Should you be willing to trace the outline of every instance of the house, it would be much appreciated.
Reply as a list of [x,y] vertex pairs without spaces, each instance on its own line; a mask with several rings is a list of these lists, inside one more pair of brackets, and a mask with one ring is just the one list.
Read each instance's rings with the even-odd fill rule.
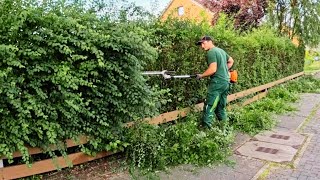
[[[171,0],[167,7],[166,8],[163,12],[161,16],[161,20],[165,20],[169,18],[170,17],[174,18],[187,19],[196,20],[194,21],[198,22],[205,20],[210,24],[212,24],[212,18],[214,17],[214,13],[204,6],[204,1],[202,0]],[[299,46],[299,41],[296,35],[292,38],[292,42],[295,46]]]
[[176,18],[189,19],[194,20],[198,22],[203,21],[208,21],[211,25],[212,16],[213,18],[214,13],[212,12],[204,6],[202,4],[202,0],[171,0],[167,7],[163,12],[160,19],[164,20],[168,19],[168,17]]

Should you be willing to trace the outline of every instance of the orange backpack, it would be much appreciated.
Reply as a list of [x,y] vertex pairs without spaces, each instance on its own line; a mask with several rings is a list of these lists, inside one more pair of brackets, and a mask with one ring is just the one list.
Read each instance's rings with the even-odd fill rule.
[[236,83],[238,78],[238,75],[237,70],[231,70],[229,71],[230,79],[231,84],[232,83]]

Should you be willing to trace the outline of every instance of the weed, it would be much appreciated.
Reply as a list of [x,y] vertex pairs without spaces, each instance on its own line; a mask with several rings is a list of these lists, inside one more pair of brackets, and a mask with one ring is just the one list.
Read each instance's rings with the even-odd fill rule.
[[158,169],[164,170],[168,166],[183,164],[207,165],[221,162],[225,162],[227,157],[231,154],[230,145],[232,143],[234,136],[233,130],[231,126],[226,126],[223,130],[215,126],[213,129],[202,131],[198,129],[199,123],[198,116],[199,118],[199,113],[194,113],[185,118],[184,122],[169,126],[158,126],[146,124],[141,124],[129,129],[129,141],[130,145],[127,149],[128,158],[132,165],[146,170],[147,172]]

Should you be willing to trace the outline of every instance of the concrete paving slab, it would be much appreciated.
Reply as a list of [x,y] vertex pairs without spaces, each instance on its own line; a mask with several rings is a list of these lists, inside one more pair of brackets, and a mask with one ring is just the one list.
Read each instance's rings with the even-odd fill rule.
[[320,94],[311,94],[305,93],[307,94],[301,94],[301,98],[298,102],[293,104],[293,108],[294,107],[298,108],[296,112],[289,112],[285,114],[279,115],[275,115],[272,117],[278,120],[279,120],[279,124],[276,126],[279,128],[284,128],[290,130],[296,130],[304,121],[312,111],[315,106],[320,103]]
[[168,173],[160,172],[159,175],[160,179],[173,180],[235,180],[233,179],[242,180],[246,180],[251,179],[255,175],[258,170],[264,166],[265,162],[257,159],[245,157],[243,156],[233,155],[231,158],[236,164],[232,166],[223,165],[211,167],[197,168],[191,165],[184,165],[171,169]]
[[232,149],[234,150],[241,146],[242,145],[246,142],[250,140],[251,138],[252,137],[247,134],[243,134],[245,133],[238,132],[235,137],[234,143],[232,145]]
[[296,153],[297,153],[297,149],[293,148],[294,147],[279,144],[275,144],[271,143],[256,141],[251,141],[246,143],[235,151],[237,154],[249,157],[266,160],[276,162],[290,162],[293,158]]
[[319,103],[320,103],[320,94],[317,94],[305,93],[300,95],[301,98],[298,103],[294,105],[294,106],[298,108],[298,111],[295,113],[298,115],[306,117],[310,114],[313,108]]
[[297,149],[301,145],[303,144],[305,138],[306,137],[302,135],[297,133],[283,130],[273,130],[271,131],[267,131],[256,135],[253,139],[257,141],[267,142],[272,143],[284,145],[291,146]]
[[289,114],[291,115],[277,115],[273,117],[280,121],[279,122],[277,126],[281,128],[284,128],[288,130],[296,130],[299,126],[306,118],[307,117],[300,116],[293,114]]
[[310,118],[306,124],[305,123],[305,128],[300,129],[302,133],[311,133],[312,137],[307,145],[306,145],[304,150],[300,153],[300,157],[297,157],[295,166],[295,168],[291,169],[283,168],[269,169],[267,177],[264,178],[270,180],[296,179],[300,180],[304,179],[313,180],[320,180],[320,107]]

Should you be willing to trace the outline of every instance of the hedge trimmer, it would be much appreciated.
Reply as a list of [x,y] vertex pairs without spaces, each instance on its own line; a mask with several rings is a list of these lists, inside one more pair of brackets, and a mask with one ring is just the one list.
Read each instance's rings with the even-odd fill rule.
[[159,75],[163,76],[164,79],[171,79],[186,78],[194,78],[198,76],[196,75],[172,75],[176,72],[174,71],[170,71],[165,70],[161,71],[146,71],[141,74],[146,75]]
[[[192,75],[172,75],[176,72],[174,71],[170,71],[165,70],[161,71],[145,71],[141,73],[144,75],[160,75],[165,79],[170,79],[187,78],[196,78],[197,76],[196,74]],[[236,83],[238,78],[238,75],[237,70],[229,70],[230,80],[231,83]]]

